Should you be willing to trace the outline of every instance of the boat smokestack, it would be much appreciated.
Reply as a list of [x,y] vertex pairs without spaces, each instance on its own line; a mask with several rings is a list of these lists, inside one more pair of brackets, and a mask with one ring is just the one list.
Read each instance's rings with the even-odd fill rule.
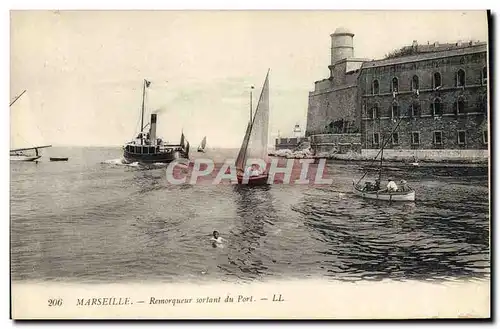
[[152,144],[156,144],[156,130],[157,114],[151,114],[150,127],[150,140]]

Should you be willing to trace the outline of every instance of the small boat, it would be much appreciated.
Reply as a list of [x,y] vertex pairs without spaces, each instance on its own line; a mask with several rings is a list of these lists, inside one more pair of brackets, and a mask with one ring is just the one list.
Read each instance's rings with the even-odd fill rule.
[[[370,199],[389,201],[415,201],[415,190],[405,184],[404,190],[400,191],[401,186],[395,191],[388,191],[388,189],[384,189],[374,190],[370,188],[368,189],[361,182],[367,173],[365,170],[365,174],[357,182],[353,179],[352,183],[353,189],[354,194],[363,198]],[[382,146],[378,154],[373,160],[374,162],[376,159],[380,153],[380,160],[378,180],[380,182],[382,174],[383,162],[383,150],[385,146],[390,139],[388,138],[383,140]],[[392,130],[390,137],[395,132],[401,122],[401,118],[396,127]]]
[[39,131],[31,105],[27,91],[25,90],[20,94],[11,102],[9,106],[11,110],[11,133],[10,161],[14,161],[33,162],[41,158],[40,149],[51,147],[51,145],[44,145],[42,136]]
[[379,191],[364,191],[362,185],[358,184],[353,180],[353,188],[355,194],[364,198],[371,199],[390,201],[415,201],[415,191],[412,189],[406,192],[398,192],[400,191],[392,192],[388,192],[383,190]]
[[50,161],[68,161],[68,157],[50,157]]
[[206,136],[205,136],[202,141],[200,145],[197,150],[198,152],[202,152],[205,153],[206,151],[205,152],[206,144]]
[[[258,185],[268,185],[268,175],[267,168],[263,168],[262,172],[255,176],[251,175],[249,177],[245,175],[246,163],[247,159],[257,159],[262,160],[267,163],[269,162],[268,153],[269,105],[269,70],[268,70],[260,96],[255,112],[254,116],[252,116],[252,103],[250,100],[250,118],[235,164],[237,171],[237,179],[239,184]],[[252,100],[252,95],[249,99]]]
[[[141,114],[141,129],[135,140],[126,143],[123,147],[123,156],[127,162],[136,162],[148,164],[155,163],[169,163],[177,159],[182,158],[189,159],[189,142],[187,142],[182,131],[179,144],[167,144],[162,139],[157,137],[156,133],[157,117],[157,113],[152,113],[150,119],[150,123],[144,127],[144,114],[145,110],[144,103],[146,88],[149,88],[151,82],[144,79]],[[147,126],[148,125],[150,126],[149,132],[145,133],[144,131]]]
[[38,160],[42,156],[31,156],[20,153],[14,154],[11,153],[10,156],[10,161],[19,161],[30,162]]

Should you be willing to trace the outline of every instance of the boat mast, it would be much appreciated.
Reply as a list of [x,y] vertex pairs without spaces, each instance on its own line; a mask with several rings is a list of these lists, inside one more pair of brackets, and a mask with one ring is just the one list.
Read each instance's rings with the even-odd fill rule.
[[143,91],[142,100],[141,117],[141,145],[143,145],[143,140],[142,135],[144,127],[144,111],[145,93],[146,81],[144,78],[143,85]]
[[25,89],[21,94],[14,99],[10,104],[9,107],[13,105],[26,91]]
[[252,107],[253,109],[252,102],[252,98],[253,100],[252,94],[254,87],[255,86],[251,86],[250,95],[250,123],[252,120]]
[[[382,147],[374,158],[370,163],[371,166],[375,161],[377,159],[378,155],[382,153],[382,155],[383,157],[383,149],[390,139],[390,138],[385,139],[383,136],[383,140]],[[399,126],[402,121],[402,116],[393,130],[392,128],[391,134],[390,136],[397,130]],[[358,183],[365,177],[368,172],[367,170],[366,170],[363,176],[358,180],[356,184],[360,184]],[[381,158],[381,164],[382,162],[382,157]]]
[[380,167],[379,170],[379,181],[381,181],[382,170],[383,162],[383,150],[385,145],[384,140],[385,142],[385,136],[382,136],[382,146],[383,144],[381,151]]

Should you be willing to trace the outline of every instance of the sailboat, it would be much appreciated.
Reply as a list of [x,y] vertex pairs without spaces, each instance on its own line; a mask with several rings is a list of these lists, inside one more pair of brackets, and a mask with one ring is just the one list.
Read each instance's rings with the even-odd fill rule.
[[[181,132],[180,144],[168,144],[156,135],[157,121],[157,114],[152,112],[149,123],[144,126],[145,102],[146,89],[150,86],[151,82],[144,79],[143,84],[143,88],[141,114],[141,129],[135,140],[127,142],[123,147],[123,155],[126,161],[131,162],[136,162],[149,164],[154,163],[169,163],[177,159],[182,158],[189,159],[189,143],[186,139],[183,132]],[[145,129],[149,124],[149,131],[145,133]]]
[[203,153],[207,151],[205,151],[206,143],[206,136],[205,136],[202,141],[197,151],[199,152],[203,152]]
[[[235,164],[237,171],[237,179],[239,184],[259,185],[263,185],[267,184],[268,176],[267,168],[261,168],[262,172],[256,174],[248,175],[249,168],[245,166],[248,159],[255,159],[262,160],[268,163],[268,150],[269,104],[269,70],[268,70],[259,99],[253,118],[252,115],[252,106],[250,101],[250,117],[242,143]],[[244,174],[247,170],[247,175]]]
[[21,94],[14,99],[10,104],[11,114],[11,132],[13,135],[11,136],[10,155],[10,161],[23,161],[28,162],[35,161],[41,158],[40,149],[51,147],[51,145],[43,145],[43,139],[38,129],[30,104],[29,97],[25,89]]
[[[369,188],[365,185],[361,184],[362,179],[366,176],[367,172],[356,182],[353,178],[352,185],[353,183],[353,190],[354,194],[367,199],[372,199],[390,201],[415,201],[415,190],[407,185],[404,190],[400,190],[402,186],[399,186],[397,191],[388,191],[387,189],[377,190]],[[375,158],[372,160],[375,161],[380,153],[380,161],[378,181],[380,182],[381,180],[383,165],[383,150],[385,146],[390,139],[385,137],[383,140],[382,146]],[[401,119],[398,123],[391,133],[391,134],[396,131],[399,126]]]

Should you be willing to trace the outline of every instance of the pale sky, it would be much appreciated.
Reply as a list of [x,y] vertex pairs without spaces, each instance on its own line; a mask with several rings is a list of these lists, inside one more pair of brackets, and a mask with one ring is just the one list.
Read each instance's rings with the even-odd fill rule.
[[328,77],[330,58],[330,34],[341,25],[354,33],[355,57],[378,59],[394,49],[411,44],[414,39],[423,44],[429,42],[455,42],[459,40],[487,40],[487,20],[485,11],[255,11],[61,11],[57,12],[45,11],[12,11],[11,16],[11,99],[27,88],[32,110],[45,143],[55,145],[121,145],[132,138],[138,130],[143,78],[152,81],[146,104],[148,116],[152,110],[163,109],[158,118],[158,134],[168,141],[178,141],[182,129],[193,147],[197,147],[206,134],[208,147],[240,147],[249,115],[249,93],[251,84],[255,86],[253,98],[255,107],[268,67],[270,69],[270,143],[280,130],[282,136],[291,135],[293,127],[298,122],[305,131],[309,90],[314,90],[314,81]]

